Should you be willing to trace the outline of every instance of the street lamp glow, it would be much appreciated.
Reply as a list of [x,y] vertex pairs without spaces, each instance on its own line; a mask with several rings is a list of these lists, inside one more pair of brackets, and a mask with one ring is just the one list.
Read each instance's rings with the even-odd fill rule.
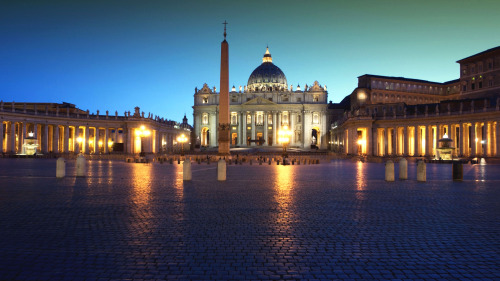
[[141,149],[140,156],[144,156],[145,154],[143,147],[144,146],[143,142],[142,137],[146,137],[150,136],[151,132],[151,131],[146,129],[144,125],[142,125],[141,124],[140,129],[136,129],[135,132],[136,136],[140,138],[141,145]]
[[184,143],[187,142],[188,138],[183,134],[181,134],[181,135],[177,137],[177,141],[181,143],[181,156],[184,156]]
[[284,128],[278,132],[278,141],[283,144],[283,157],[287,157],[287,153],[286,149],[289,143],[290,143],[290,139],[292,134],[291,130],[288,129],[288,125],[287,127],[286,125],[282,127]]

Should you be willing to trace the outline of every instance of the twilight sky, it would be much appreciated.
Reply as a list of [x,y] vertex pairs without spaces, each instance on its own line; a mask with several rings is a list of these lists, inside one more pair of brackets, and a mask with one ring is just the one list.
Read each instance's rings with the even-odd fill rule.
[[7,0],[0,3],[0,100],[11,102],[69,102],[84,110],[117,111],[120,115],[138,105],[143,111],[180,122],[185,113],[191,125],[194,88],[206,83],[219,89],[220,43],[223,39],[223,21],[227,20],[230,63],[230,86],[245,86],[252,71],[261,64],[266,45],[270,48],[274,63],[282,69],[290,85],[310,85],[316,80],[328,87],[330,101],[339,102],[357,86],[357,77],[364,74],[396,76],[442,82],[459,78],[457,60],[499,45],[500,0],[461,1],[393,0],[302,1],[297,0],[251,1],[238,1],[142,0],[93,1]]

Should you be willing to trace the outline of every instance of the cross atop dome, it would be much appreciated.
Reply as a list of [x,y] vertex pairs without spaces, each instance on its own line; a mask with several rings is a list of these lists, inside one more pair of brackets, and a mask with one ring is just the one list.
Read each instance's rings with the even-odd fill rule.
[[272,58],[268,47],[266,47],[266,51],[263,58],[263,63],[267,62],[271,62],[272,64]]

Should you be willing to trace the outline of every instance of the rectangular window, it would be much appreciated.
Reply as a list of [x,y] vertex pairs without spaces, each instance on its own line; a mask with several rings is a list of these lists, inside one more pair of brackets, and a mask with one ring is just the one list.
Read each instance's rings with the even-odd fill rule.
[[479,81],[478,86],[479,89],[483,88],[482,87],[482,81]]
[[297,102],[301,102],[301,98],[299,96],[297,99]]
[[474,90],[475,88],[475,83],[472,83],[471,86],[471,90]]
[[270,101],[274,100],[272,98],[268,98],[269,102]]

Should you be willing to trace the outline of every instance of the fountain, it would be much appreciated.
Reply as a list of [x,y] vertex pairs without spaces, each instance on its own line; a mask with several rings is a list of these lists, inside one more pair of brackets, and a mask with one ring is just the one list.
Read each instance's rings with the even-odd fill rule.
[[452,139],[448,138],[448,134],[444,134],[443,138],[438,140],[439,146],[440,147],[436,149],[437,153],[436,158],[438,160],[453,160],[453,151],[456,149],[453,147],[451,147]]
[[35,137],[34,136],[33,132],[30,132],[26,138],[24,139],[24,143],[22,147],[22,153],[20,154],[28,155],[32,155],[36,154],[37,150],[37,149],[39,146],[37,138]]

